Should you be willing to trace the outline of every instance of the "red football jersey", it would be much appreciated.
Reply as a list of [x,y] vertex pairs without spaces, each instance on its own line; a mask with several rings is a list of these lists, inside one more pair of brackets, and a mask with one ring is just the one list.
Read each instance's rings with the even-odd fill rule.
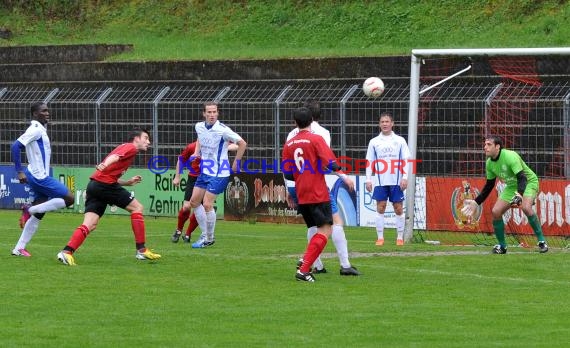
[[329,202],[330,200],[328,188],[325,181],[324,175],[329,171],[328,167],[330,163],[338,161],[335,156],[322,137],[309,131],[305,130],[300,132],[294,137],[285,143],[282,154],[282,161],[283,171],[293,171],[295,182],[296,193],[300,204],[319,203]]
[[125,173],[132,162],[134,158],[138,151],[133,143],[126,143],[120,145],[113,150],[107,157],[114,154],[119,156],[120,160],[110,165],[102,171],[97,170],[93,175],[92,173],[91,179],[104,183],[112,184],[117,182],[120,177]]
[[[200,158],[198,157],[194,158],[189,164],[188,161],[194,153],[196,148],[197,143],[196,141],[187,145],[183,151],[182,151],[177,160],[181,161],[179,168],[180,171],[188,170],[188,175],[196,177],[200,174]],[[190,168],[187,167],[190,165]]]

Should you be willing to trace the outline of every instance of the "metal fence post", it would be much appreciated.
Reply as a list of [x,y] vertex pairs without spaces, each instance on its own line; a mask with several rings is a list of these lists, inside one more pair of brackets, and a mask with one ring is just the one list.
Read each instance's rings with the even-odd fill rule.
[[102,93],[97,99],[95,103],[95,127],[96,149],[96,161],[102,161],[101,154],[101,143],[102,145],[101,136],[101,114],[100,107],[103,102],[108,96],[112,92],[112,88],[108,88],[102,92]]
[[152,122],[153,122],[152,130],[153,136],[152,134],[152,139],[156,146],[153,146],[153,156],[156,157],[158,156],[158,143],[159,139],[158,134],[158,105],[161,99],[170,91],[170,87],[164,87],[157,95],[153,101],[153,118]]
[[231,88],[226,86],[215,96],[214,101],[215,102],[217,103],[229,92]]
[[484,136],[486,137],[490,135],[489,114],[489,107],[490,107],[493,100],[504,84],[500,83],[484,98],[485,111],[484,126],[485,132]]
[[562,113],[564,120],[563,119],[564,129],[564,142],[563,140],[564,148],[564,175],[567,179],[570,178],[570,92],[564,98],[564,109]]
[[60,91],[59,88],[56,88],[54,89],[48,93],[48,95],[44,98],[43,102],[47,104],[50,100],[54,98],[56,94]]
[[[286,95],[293,86],[288,85],[283,89],[274,101],[273,107],[274,113],[275,130],[274,131],[274,143],[275,151],[274,158],[277,164],[280,160],[280,152],[279,150],[281,145],[280,140],[280,131],[281,121],[280,123],[281,115],[281,110],[280,106],[282,102]],[[278,170],[278,168],[275,169]]]
[[340,117],[341,128],[340,135],[341,154],[344,158],[346,155],[346,143],[347,145],[346,136],[346,103],[348,99],[352,96],[359,86],[357,85],[352,85],[342,97],[340,103],[340,113],[339,111]]

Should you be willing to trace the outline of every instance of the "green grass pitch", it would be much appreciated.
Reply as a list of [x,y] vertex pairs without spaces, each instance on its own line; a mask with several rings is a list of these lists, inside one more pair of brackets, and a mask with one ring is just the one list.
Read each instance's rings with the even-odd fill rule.
[[65,245],[74,229],[83,220],[81,215],[52,213],[46,215],[37,234],[28,246],[33,258],[14,257],[9,254],[21,232],[17,224],[19,211],[0,211],[0,273],[2,277],[0,284],[0,347],[359,347],[565,347],[568,343],[570,264],[567,250],[555,249],[546,254],[518,248],[505,255],[491,255],[487,247],[451,247],[412,244],[396,248],[393,231],[387,233],[387,245],[381,248],[374,246],[375,232],[372,228],[346,228],[352,262],[363,274],[359,277],[341,277],[332,242],[327,245],[324,261],[329,273],[317,275],[316,283],[297,282],[294,278],[295,263],[307,244],[303,225],[230,222],[218,221],[215,246],[205,249],[192,249],[189,244],[169,242],[176,222],[174,218],[147,218],[147,245],[164,256],[157,262],[138,261],[134,257],[134,243],[128,216],[106,216],[76,254],[77,267],[67,267],[56,261],[56,254]]

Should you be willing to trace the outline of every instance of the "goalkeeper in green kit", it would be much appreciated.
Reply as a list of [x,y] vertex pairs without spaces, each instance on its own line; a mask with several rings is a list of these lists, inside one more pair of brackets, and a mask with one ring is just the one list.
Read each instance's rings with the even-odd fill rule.
[[497,136],[490,136],[485,139],[484,149],[486,157],[486,183],[481,192],[474,200],[465,200],[462,211],[466,216],[471,216],[477,207],[484,202],[494,187],[497,178],[505,183],[506,187],[492,209],[493,226],[495,234],[499,244],[493,248],[492,253],[497,254],[507,254],[504,226],[502,215],[510,208],[521,208],[524,213],[538,240],[538,246],[540,253],[548,252],[548,246],[546,242],[537,216],[532,207],[538,192],[539,183],[537,175],[527,166],[517,152],[503,148],[501,138]]

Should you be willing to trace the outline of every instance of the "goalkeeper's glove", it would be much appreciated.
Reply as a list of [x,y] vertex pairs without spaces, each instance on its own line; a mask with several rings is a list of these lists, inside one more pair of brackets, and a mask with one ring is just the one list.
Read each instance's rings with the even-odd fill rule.
[[512,208],[519,208],[522,203],[522,196],[517,191],[509,203]]
[[463,207],[461,210],[461,211],[464,215],[469,217],[473,215],[478,206],[477,202],[475,200],[467,199],[463,201]]

